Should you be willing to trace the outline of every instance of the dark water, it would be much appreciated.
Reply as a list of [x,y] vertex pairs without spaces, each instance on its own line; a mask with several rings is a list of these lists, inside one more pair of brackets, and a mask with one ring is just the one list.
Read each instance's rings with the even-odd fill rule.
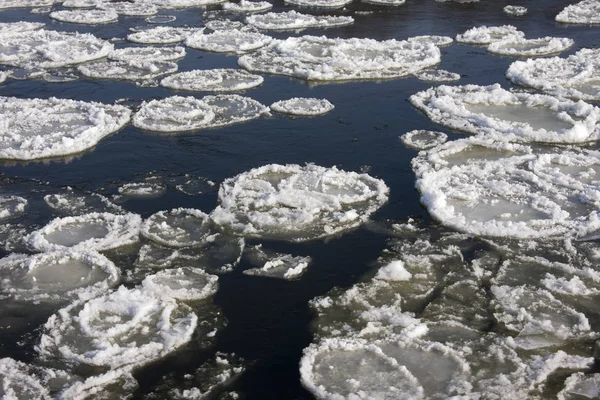
[[[37,179],[57,187],[68,186],[95,191],[117,183],[131,182],[153,171],[166,174],[194,174],[217,182],[253,168],[272,163],[311,163],[354,171],[362,170],[385,181],[390,188],[390,201],[372,217],[376,221],[399,221],[410,217],[429,218],[420,204],[410,163],[416,152],[403,147],[397,136],[414,129],[443,130],[411,107],[406,100],[410,95],[433,85],[410,78],[378,82],[372,81],[312,85],[300,80],[277,76],[266,76],[263,85],[245,94],[267,105],[279,100],[294,97],[326,98],[336,106],[333,112],[318,118],[293,118],[277,115],[223,128],[171,135],[150,134],[129,126],[101,141],[95,148],[69,160],[2,164],[0,170],[6,176]],[[220,276],[220,288],[214,300],[228,322],[226,327],[218,332],[213,347],[197,350],[193,344],[172,356],[139,370],[135,375],[141,385],[136,398],[152,391],[163,374],[174,373],[178,377],[192,372],[217,351],[234,353],[246,360],[247,371],[226,389],[236,391],[246,399],[309,399],[314,398],[300,386],[298,364],[303,350],[312,340],[310,325],[312,317],[307,301],[336,287],[349,287],[366,274],[385,246],[386,236],[363,228],[335,238],[299,244],[273,242],[264,244],[277,251],[311,256],[313,261],[306,274],[294,282],[243,275],[241,271],[251,266],[244,262],[231,273]],[[597,47],[600,43],[598,27],[566,26],[554,22],[554,17],[570,0],[499,1],[485,0],[472,4],[440,3],[430,0],[408,0],[404,6],[387,8],[363,4],[357,1],[330,14],[355,16],[355,23],[348,27],[273,33],[276,38],[305,34],[379,39],[402,39],[418,35],[444,35],[453,37],[476,25],[514,25],[529,37],[563,36],[575,39],[575,46],[561,55],[568,55],[583,47]],[[133,105],[145,99],[168,97],[175,93],[163,88],[139,87],[132,83],[82,79],[67,83],[49,83],[39,80],[21,81],[9,80],[0,86],[0,95],[33,98],[56,97],[110,103],[128,97]],[[456,44],[443,48],[440,68],[461,74],[460,84],[499,84],[510,87],[503,75],[513,59],[489,55],[485,48]],[[45,14],[32,14],[27,10],[0,11],[0,22],[42,21],[52,30],[90,32],[101,38],[125,38],[129,27],[146,24],[142,18],[122,17],[119,23],[91,27],[55,22]],[[130,200],[122,204],[126,209],[146,217],[158,211],[179,207],[194,207],[209,213],[217,204],[216,192],[190,197],[170,191],[158,198]],[[187,56],[178,63],[180,70],[236,67],[237,57],[187,49]],[[202,9],[161,11],[178,19],[169,25],[203,25]],[[15,344],[19,338],[5,336],[2,355],[27,360],[31,353]],[[501,10],[507,3],[529,7],[529,13],[523,17],[506,16]],[[274,11],[288,10],[281,0],[274,0]],[[116,42],[117,47],[128,46],[127,41]],[[374,13],[355,15],[354,11],[370,11]],[[451,138],[460,135],[446,131]]]

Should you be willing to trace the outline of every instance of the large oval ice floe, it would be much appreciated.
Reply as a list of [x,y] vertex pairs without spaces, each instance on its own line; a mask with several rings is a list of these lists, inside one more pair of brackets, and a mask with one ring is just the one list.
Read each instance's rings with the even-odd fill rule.
[[270,9],[273,7],[272,3],[265,1],[255,1],[241,0],[237,3],[227,3],[223,4],[222,9],[231,12],[244,13],[248,13],[265,11]]
[[371,39],[330,39],[326,37],[302,36],[275,42],[266,48],[239,58],[238,64],[244,68],[254,72],[262,72],[292,76],[309,80],[340,80],[394,78],[406,76],[419,70],[439,63],[441,59],[439,48],[430,43],[418,43],[392,40],[378,41]]
[[584,1],[569,5],[562,10],[554,19],[558,22],[576,24],[600,24],[600,0],[582,0]]
[[178,68],[176,63],[169,61],[161,61],[132,60],[128,61],[99,61],[82,65],[77,68],[80,73],[87,77],[97,79],[135,80],[146,80],[176,72]]
[[506,73],[506,77],[516,84],[534,88],[553,95],[576,99],[600,101],[600,49],[583,49],[565,58],[556,57],[548,58],[531,59],[524,61],[517,61],[511,64]]
[[89,10],[78,9],[76,10],[61,10],[50,13],[50,18],[63,22],[82,24],[103,24],[116,22],[118,19],[118,15],[116,11],[110,10],[111,11],[95,9]]
[[214,96],[206,96],[202,98],[174,96],[160,100],[153,100],[143,104],[140,110],[134,115],[133,122],[134,126],[151,131],[166,132],[175,132],[218,127],[254,119],[268,112],[268,108],[253,99],[237,95],[218,95]]
[[107,3],[102,3],[97,7],[103,10],[111,11],[115,12],[120,15],[131,16],[150,16],[158,14],[158,8],[151,4],[136,3],[120,2],[111,2]]
[[249,73],[243,70],[233,69],[211,69],[209,70],[196,70],[183,72],[172,75],[161,80],[160,85],[175,90],[198,91],[221,92],[243,91],[253,88],[262,84],[264,80],[263,76]]
[[320,8],[339,8],[343,7],[348,4],[349,4],[354,0],[283,0],[287,4],[303,7]]
[[56,218],[42,228],[30,234],[28,241],[33,248],[39,251],[51,251],[69,248],[107,250],[138,242],[141,219],[139,215],[130,213],[123,215],[108,213],[91,213],[74,217]]
[[334,109],[334,105],[326,99],[306,98],[294,98],[280,101],[274,103],[270,106],[271,110],[281,113],[293,115],[308,116],[312,116],[326,114]]
[[304,14],[291,10],[291,11],[275,13],[276,12],[250,16],[246,17],[246,22],[254,27],[265,30],[281,30],[311,28],[324,28],[348,25],[354,23],[354,18],[347,16],[316,16],[308,14]]
[[218,290],[218,276],[206,273],[202,268],[185,267],[172,269],[164,270],[152,275],[147,276],[142,283],[142,287],[146,290],[161,296],[165,296],[179,300],[186,301],[195,301],[205,299],[213,295]]
[[389,189],[384,182],[368,175],[342,171],[334,167],[326,168],[310,164],[305,166],[272,164],[256,168],[224,181],[219,191],[220,204],[211,214],[212,220],[224,229],[245,236],[279,239],[294,241],[303,241],[324,237],[359,226],[367,220],[369,216],[387,201]]
[[210,230],[210,221],[208,215],[199,210],[179,208],[169,211],[161,211],[149,217],[141,226],[141,234],[149,239],[166,246],[171,247],[189,247],[198,246],[204,244],[211,234],[215,234]]
[[64,32],[37,30],[8,35],[1,35],[2,41],[0,45],[0,63],[19,67],[52,68],[58,68],[106,57],[114,49],[113,45],[90,34],[68,33]]
[[559,53],[566,50],[574,44],[573,40],[568,38],[548,37],[543,38],[533,39],[526,39],[522,38],[516,39],[509,39],[498,42],[491,43],[487,48],[489,52],[505,56],[522,57],[533,57],[550,54]]
[[172,47],[155,47],[147,46],[145,47],[128,47],[115,50],[109,54],[108,58],[117,61],[173,61],[185,57],[186,53],[185,48],[180,46]]
[[581,143],[600,139],[600,109],[582,101],[576,102],[556,98],[551,96],[523,93],[512,93],[495,84],[488,86],[467,85],[463,86],[440,86],[420,92],[410,97],[411,104],[427,115],[431,120],[444,126],[474,134],[484,134],[497,140],[530,142],[565,143]]
[[502,26],[493,26],[489,27],[487,26],[475,27],[468,30],[463,33],[456,36],[456,41],[462,43],[478,45],[488,45],[492,43],[507,40],[525,39],[525,35],[524,33],[516,29],[516,27],[509,25]]
[[150,29],[146,29],[132,33],[127,36],[127,40],[137,43],[144,44],[171,44],[180,42],[184,40],[193,33],[197,33],[199,34],[203,32],[204,28],[188,28],[166,27],[160,26]]
[[256,50],[269,44],[273,39],[269,36],[255,32],[247,32],[235,30],[229,31],[216,31],[210,34],[197,33],[187,37],[185,41],[186,46],[196,49],[215,52],[223,52],[242,53]]
[[0,126],[0,158],[28,160],[49,157],[63,156],[84,151],[96,145],[101,139],[123,127],[130,120],[130,110],[122,106],[111,105],[54,98],[47,99],[23,99],[0,97],[0,115],[2,119]]
[[61,251],[49,252],[31,256],[18,254],[9,256],[0,260],[0,297],[23,301],[61,301],[79,298],[91,298],[104,293],[109,289],[117,284],[120,277],[120,272],[112,262],[97,252],[86,250],[63,250]]
[[123,286],[111,293],[85,302],[79,302],[60,310],[47,321],[37,349],[41,356],[48,359],[61,358],[70,363],[78,363],[115,368],[126,366],[134,367],[145,364],[166,355],[190,341],[197,324],[198,317],[188,306],[178,303],[174,299],[157,295],[141,288],[128,289]]

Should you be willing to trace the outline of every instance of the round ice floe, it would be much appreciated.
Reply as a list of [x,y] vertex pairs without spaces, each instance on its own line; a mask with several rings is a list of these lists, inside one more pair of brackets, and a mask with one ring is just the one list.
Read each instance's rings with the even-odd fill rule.
[[118,49],[109,54],[108,58],[112,60],[121,61],[171,61],[183,58],[186,54],[185,48],[179,46],[173,47],[151,47],[130,47]]
[[576,99],[600,101],[600,49],[583,49],[565,59],[557,57],[547,58],[531,59],[524,61],[517,61],[510,65],[506,75],[511,81],[517,84],[534,88],[554,95]]
[[509,39],[498,42],[491,43],[487,48],[489,52],[501,55],[520,57],[532,57],[562,52],[571,47],[575,42],[571,39],[567,38],[545,37],[546,38],[530,39]]
[[161,26],[132,33],[127,36],[127,40],[137,43],[146,44],[169,44],[181,42],[190,35],[194,33],[202,34],[203,28],[198,29],[186,28],[164,27]]
[[443,82],[456,81],[460,79],[460,75],[456,73],[451,72],[444,70],[437,69],[435,70],[424,70],[416,72],[414,75],[417,79],[425,81],[439,82]]
[[524,39],[525,35],[524,33],[516,29],[516,27],[509,25],[505,25],[503,26],[498,26],[490,27],[484,26],[471,28],[463,33],[457,35],[456,40],[463,43],[481,45],[487,45],[498,41],[509,40]]
[[0,63],[22,67],[57,68],[105,57],[113,50],[113,45],[90,34],[68,33],[54,31],[39,30],[24,32],[7,36],[2,36],[2,42],[0,46]]
[[579,24],[600,24],[600,0],[582,0],[584,1],[569,5],[556,16],[556,21],[564,23]]
[[446,36],[424,35],[422,36],[417,36],[408,38],[407,41],[412,42],[416,42],[425,44],[429,43],[433,44],[437,46],[446,46],[450,45],[454,42],[453,38]]
[[521,6],[508,5],[503,8],[504,13],[515,16],[522,16],[526,14],[527,14],[527,8],[522,6]]
[[352,0],[284,0],[285,4],[290,4],[296,6],[306,7],[321,8],[340,8],[352,2]]
[[41,7],[50,6],[55,3],[60,1],[58,0],[0,0],[0,9],[12,8],[29,7]]
[[264,1],[256,1],[240,0],[239,3],[227,3],[223,4],[222,9],[230,12],[245,13],[260,12],[268,10],[274,6],[270,2]]
[[78,71],[85,76],[90,78],[101,79],[134,80],[145,80],[176,72],[178,68],[176,63],[168,61],[158,61],[133,60],[129,61],[100,61],[79,66]]
[[12,298],[21,301],[61,301],[76,298],[91,298],[103,293],[117,284],[120,277],[120,272],[111,261],[97,252],[85,250],[76,251],[72,250],[66,250],[32,255],[12,255],[0,260],[0,296]]
[[199,99],[192,97],[186,97],[174,96],[160,100],[154,100],[143,103],[141,109],[133,116],[133,125],[139,128],[153,131],[166,132],[173,132],[194,130],[207,127],[215,117],[215,113],[211,107],[205,102]]
[[172,22],[174,22],[177,18],[176,16],[172,15],[155,15],[157,16],[152,16],[145,19],[146,22],[152,24],[166,24]]
[[270,106],[271,110],[281,113],[304,116],[308,116],[321,115],[329,112],[334,109],[334,105],[326,99],[306,98],[291,98],[293,99],[279,101],[274,103]]
[[403,134],[405,135],[400,136],[401,141],[407,146],[420,150],[423,150],[435,147],[442,144],[446,142],[447,138],[447,135],[441,132],[432,131],[426,130],[414,130]]
[[99,5],[104,1],[102,0],[65,0],[62,4],[63,7],[70,8],[90,8],[95,7]]
[[300,13],[293,10],[285,12],[270,13],[248,16],[245,21],[259,29],[268,30],[291,30],[307,28],[324,28],[348,25],[352,24],[355,20],[351,17],[345,16],[317,16]]
[[367,3],[372,4],[386,6],[397,6],[405,4],[406,0],[362,0],[363,3]]
[[256,50],[269,44],[273,39],[269,36],[254,32],[246,32],[234,30],[232,31],[216,31],[210,34],[197,33],[187,37],[185,41],[186,46],[197,49],[215,52],[226,52],[241,53]]
[[227,0],[143,0],[143,3],[153,4],[160,8],[174,9],[181,8],[196,8],[219,4],[224,2]]
[[125,107],[52,98],[46,100],[40,99],[23,99],[0,97],[0,115],[2,119],[0,126],[0,158],[29,160],[39,158],[61,156],[77,153],[94,146],[104,137],[124,126],[130,119],[130,110]]
[[227,19],[213,19],[205,22],[205,27],[211,30],[216,31],[224,31],[241,30],[245,30],[247,26],[244,22]]
[[16,215],[22,214],[24,212],[28,202],[25,198],[18,196],[0,196],[0,220],[2,220],[13,217]]
[[147,276],[142,283],[143,288],[148,291],[155,293],[159,296],[165,296],[184,301],[201,300],[212,296],[218,290],[218,277],[215,275],[210,275],[200,268],[184,267],[182,268],[172,269],[161,271],[153,275]]
[[35,369],[28,364],[8,358],[2,358],[0,361],[0,393],[4,399],[41,399],[45,400],[51,398],[50,393],[45,382],[35,374]]
[[208,215],[199,210],[191,209],[180,208],[169,211],[161,211],[149,217],[141,226],[141,233],[146,237],[158,243],[171,247],[189,247],[198,246],[204,244],[211,235],[210,222]]
[[572,375],[565,380],[564,387],[562,391],[557,395],[558,400],[596,399],[600,397],[600,374],[596,373],[594,374],[586,375],[580,372]]
[[109,11],[96,9],[88,10],[81,10],[61,10],[50,13],[50,18],[55,19],[62,22],[82,24],[103,24],[115,22],[118,20],[118,13],[112,10]]
[[91,249],[102,251],[134,243],[138,240],[141,218],[136,214],[119,215],[108,213],[90,213],[84,215],[73,217],[56,218],[44,227],[32,233],[28,239],[31,246],[35,249],[41,251],[50,251],[68,248]]
[[550,96],[522,93],[512,93],[501,88],[499,84],[487,86],[468,85],[462,86],[440,86],[420,92],[410,97],[411,104],[423,112],[433,121],[447,127],[475,134],[485,134],[498,140],[506,140],[530,142],[567,143],[579,143],[600,139],[600,109],[584,102],[575,102],[568,100],[562,100]]
[[229,69],[213,69],[209,70],[198,70],[188,71],[172,75],[162,80],[159,85],[176,90],[199,91],[222,92],[226,92],[247,90],[253,88],[262,84],[264,80],[262,76],[249,73],[243,70]]
[[136,3],[120,2],[113,2],[109,3],[105,3],[99,6],[100,9],[115,12],[120,15],[131,16],[150,16],[154,15],[158,13],[157,7],[151,4]]
[[77,303],[61,310],[50,318],[47,322],[37,350],[44,357],[60,357],[71,362],[116,368],[124,366],[139,366],[164,356],[182,346],[190,340],[197,324],[197,317],[189,307],[178,303],[174,299],[156,295],[146,290],[139,288],[129,290],[122,287],[109,294],[95,298],[84,303]]
[[0,23],[0,36],[5,37],[9,36],[16,33],[33,31],[41,29],[46,25],[44,23],[30,22],[18,21],[20,22],[4,23]]
[[291,37],[282,41],[276,41],[266,48],[255,53],[242,56],[237,62],[240,66],[251,71],[286,75],[311,80],[341,80],[391,78],[402,77],[438,63],[440,59],[440,49],[431,43],[414,43],[394,40],[380,41],[369,39],[330,39],[325,37],[303,36],[301,37]]
[[311,165],[279,165],[273,164],[251,170],[224,181],[219,191],[220,205],[211,213],[211,218],[224,229],[231,230],[239,234],[248,236],[274,238],[295,241],[303,241],[328,236],[358,226],[366,221],[370,215],[386,202],[389,190],[383,181],[373,178],[368,175]]

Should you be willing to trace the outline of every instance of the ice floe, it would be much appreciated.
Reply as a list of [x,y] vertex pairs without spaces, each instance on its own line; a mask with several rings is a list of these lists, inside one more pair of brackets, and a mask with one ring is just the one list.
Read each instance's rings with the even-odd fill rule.
[[414,73],[414,75],[417,79],[425,81],[438,82],[443,82],[456,81],[460,79],[460,75],[446,70],[434,69],[436,70],[424,70]]
[[164,194],[167,189],[165,185],[159,182],[145,181],[147,182],[138,182],[128,183],[121,186],[118,189],[119,194],[124,196],[135,197],[156,197]]
[[556,96],[586,100],[600,101],[600,49],[582,49],[566,58],[557,57],[532,59],[512,63],[506,73],[507,78],[519,85],[531,87]]
[[243,22],[234,20],[226,19],[213,19],[205,22],[205,27],[213,31],[223,31],[238,30],[247,31],[250,27]]
[[340,8],[352,2],[352,0],[284,0],[285,3],[290,5],[303,7],[320,8]]
[[0,392],[3,398],[8,399],[40,399],[44,400],[52,398],[52,391],[57,391],[61,388],[61,384],[69,383],[70,377],[67,373],[61,371],[35,366],[9,358],[2,358],[0,361]]
[[117,284],[120,277],[120,272],[112,262],[100,254],[93,251],[83,250],[84,251],[64,250],[62,251],[49,252],[31,256],[19,254],[11,255],[0,260],[0,297],[22,301],[59,301],[72,300],[80,298],[91,298],[104,293]]
[[186,28],[166,27],[161,26],[142,30],[127,35],[127,40],[137,43],[146,44],[171,44],[180,42],[184,40],[193,33],[201,34],[204,28]]
[[271,110],[281,113],[293,115],[308,116],[322,115],[331,111],[334,109],[334,105],[326,99],[306,98],[294,98],[286,100],[282,100],[274,103],[270,106]]
[[3,220],[17,216],[23,213],[28,203],[27,199],[19,196],[0,196],[0,220]]
[[198,8],[223,3],[227,0],[141,0],[142,3],[155,5],[160,8],[170,9],[187,8]]
[[183,58],[186,54],[185,48],[179,46],[173,47],[152,47],[149,46],[145,47],[128,47],[115,50],[109,54],[108,58],[112,60],[121,61],[171,61]]
[[79,66],[78,71],[88,78],[101,79],[130,80],[147,80],[176,72],[178,68],[176,63],[169,61],[148,61],[143,59],[139,60],[134,59],[126,61],[99,61]]
[[35,31],[43,28],[45,25],[44,23],[19,21],[20,22],[13,22],[7,23],[9,22],[0,23],[0,36],[5,37],[18,33],[23,32]]
[[108,11],[115,12],[120,15],[129,16],[152,16],[158,14],[158,8],[152,4],[121,2],[111,2],[98,5],[100,9]]
[[0,47],[0,63],[14,66],[32,68],[57,68],[93,60],[107,56],[113,49],[113,45],[90,34],[70,33],[54,31],[38,30],[18,33],[7,36],[2,36],[2,43]]
[[600,1],[596,0],[583,0],[583,1],[573,4],[567,6],[555,17],[556,21],[563,23],[580,24],[600,24]]
[[172,298],[157,295],[141,288],[128,289],[122,286],[114,292],[83,302],[79,302],[62,309],[48,320],[44,327],[44,331],[37,349],[41,356],[50,359],[57,357],[71,363],[79,363],[114,368],[142,365],[164,356],[190,341],[199,319],[189,306],[178,303]]
[[92,8],[102,4],[104,0],[66,0],[61,4],[63,7],[70,8]]
[[306,271],[308,266],[312,261],[311,257],[307,256],[294,256],[290,254],[283,254],[264,249],[261,245],[246,248],[245,256],[251,264],[257,267],[245,270],[242,272],[247,275],[268,277],[292,280],[298,278]]
[[512,93],[495,84],[488,86],[467,85],[463,86],[440,86],[420,92],[410,97],[411,104],[427,115],[431,120],[444,126],[474,134],[484,134],[499,140],[507,140],[527,142],[578,143],[598,140],[600,136],[600,109],[582,101],[576,102],[561,99],[546,95],[522,93]]
[[365,222],[369,216],[387,201],[388,189],[384,182],[368,175],[342,171],[334,167],[326,168],[310,164],[305,166],[272,164],[256,168],[224,181],[219,191],[220,204],[211,214],[211,219],[223,229],[245,236],[280,239],[294,241],[304,241],[329,236],[358,226]]
[[84,380],[78,380],[61,390],[58,397],[65,400],[76,399],[100,399],[107,397],[128,398],[138,387],[138,383],[135,378],[131,375],[130,368],[126,367],[111,370],[102,374],[90,376]]
[[424,150],[435,147],[444,143],[447,141],[447,136],[445,133],[433,131],[425,130],[413,130],[400,136],[401,141],[407,146],[419,150]]
[[122,213],[123,209],[110,201],[105,197],[99,194],[80,191],[68,187],[62,192],[49,194],[44,196],[44,202],[52,209],[56,212],[70,216],[86,214],[93,212],[105,212]]
[[526,14],[527,14],[528,9],[527,8],[523,6],[508,5],[503,8],[503,12],[509,15],[516,16],[522,16]]
[[190,247],[202,245],[215,233],[210,231],[210,221],[208,215],[199,210],[179,208],[169,211],[161,211],[149,217],[141,226],[141,234],[147,238],[165,246],[172,247]]
[[522,38],[518,39],[507,39],[502,41],[491,43],[487,48],[489,52],[505,56],[522,57],[533,57],[561,52],[566,50],[574,44],[573,40],[568,38],[548,37],[543,38],[533,39],[526,39]]
[[145,21],[150,24],[165,24],[173,22],[177,19],[177,17],[173,15],[154,15],[156,16],[152,16],[145,18]]
[[50,6],[56,3],[60,0],[0,0],[0,9],[28,7],[41,7]]
[[249,73],[243,70],[231,69],[211,69],[209,70],[196,70],[183,72],[172,75],[161,80],[160,85],[175,90],[198,91],[221,92],[243,91],[253,88],[262,84],[264,80],[263,76]]
[[6,97],[0,97],[0,114],[3,120],[0,126],[0,158],[28,160],[49,157],[61,156],[81,152],[96,145],[104,137],[118,130],[128,122],[130,117],[130,110],[121,106],[106,105],[97,103],[51,98],[46,100],[42,99],[21,99]]
[[494,26],[490,27],[486,26],[476,27],[470,29],[461,34],[456,35],[457,42],[478,45],[488,45],[492,43],[507,40],[525,39],[525,35],[524,33],[516,29],[516,27],[509,25],[505,25],[501,26]]
[[204,34],[200,32],[188,36],[185,40],[185,45],[192,48],[202,50],[216,52],[221,52],[242,53],[256,50],[267,45],[272,41],[272,37],[255,32],[247,32],[236,30],[232,31],[216,31],[210,34]]
[[600,375],[596,373],[587,375],[581,372],[569,376],[565,381],[564,388],[557,396],[558,400],[594,399],[600,397]]
[[406,41],[425,44],[429,43],[433,44],[437,46],[446,46],[450,45],[454,42],[453,38],[447,36],[425,35],[419,36],[409,37]]
[[399,6],[405,4],[406,0],[362,0],[363,3],[373,4],[377,5],[388,6]]
[[38,251],[51,251],[69,248],[102,250],[106,250],[138,242],[141,219],[138,215],[132,213],[121,215],[109,213],[99,213],[95,212],[73,217],[56,218],[42,228],[32,233],[28,239],[31,246]]
[[291,10],[292,11],[274,13],[275,12],[250,16],[246,17],[246,22],[255,27],[264,30],[294,30],[308,28],[324,28],[349,25],[354,23],[354,18],[347,16],[327,16],[304,14]]
[[254,72],[262,72],[292,76],[309,80],[338,80],[394,78],[403,77],[422,69],[439,63],[441,58],[440,49],[433,44],[393,40],[379,41],[371,39],[331,39],[326,37],[302,36],[275,42],[266,48],[239,58],[238,64],[244,68]]
[[7,77],[7,73],[3,71],[0,71],[0,83],[2,83],[6,81]]
[[152,131],[165,132],[175,132],[218,127],[257,118],[268,111],[266,107],[251,98],[237,95],[218,95],[214,96],[206,96],[202,98],[174,96],[159,100],[153,100],[143,104],[141,108],[133,117],[133,123],[136,127]]
[[152,275],[147,276],[142,283],[142,287],[146,290],[159,296],[165,296],[179,300],[186,301],[193,301],[205,299],[213,295],[218,290],[218,276],[207,274],[202,268],[185,267],[165,270]]
[[75,10],[61,10],[50,13],[50,18],[63,22],[82,24],[103,24],[116,22],[118,19],[118,15],[116,11],[112,10],[106,10],[94,9],[90,10],[84,9],[79,9]]
[[273,4],[269,2],[265,1],[257,1],[241,0],[237,3],[230,3],[230,2],[223,4],[222,9],[230,12],[243,13],[249,13],[266,11],[272,8]]

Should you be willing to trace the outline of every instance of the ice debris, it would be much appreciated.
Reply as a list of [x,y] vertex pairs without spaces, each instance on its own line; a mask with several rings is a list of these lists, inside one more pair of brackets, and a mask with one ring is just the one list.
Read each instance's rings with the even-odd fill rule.
[[210,236],[215,234],[210,229],[210,221],[208,215],[196,209],[189,209],[179,208],[168,211],[161,211],[149,217],[141,226],[141,234],[147,238],[168,247],[192,247],[201,245],[210,240]]
[[261,245],[246,248],[245,256],[251,264],[257,267],[242,271],[245,275],[261,276],[291,280],[299,278],[306,271],[308,266],[312,261],[311,257],[307,256],[294,256],[290,254],[283,254],[264,249]]
[[417,79],[425,81],[438,82],[447,82],[456,81],[460,79],[460,75],[449,71],[438,69],[432,70],[425,70],[419,71],[414,73],[414,75]]
[[218,290],[218,276],[207,274],[202,268],[186,267],[170,269],[157,272],[156,274],[147,276],[142,283],[142,287],[150,293],[154,293],[158,296],[165,296],[179,300],[186,301],[195,301],[205,299],[213,295]]
[[194,33],[201,34],[204,28],[181,28],[160,26],[153,28],[145,29],[137,31],[128,35],[127,40],[137,43],[146,44],[171,44],[181,42]]
[[516,16],[522,16],[526,14],[527,14],[528,9],[527,8],[523,6],[508,5],[503,8],[503,12],[509,15]]
[[241,0],[237,3],[226,2],[222,7],[225,11],[240,13],[249,13],[267,11],[273,7],[272,3],[265,1],[257,1]]

